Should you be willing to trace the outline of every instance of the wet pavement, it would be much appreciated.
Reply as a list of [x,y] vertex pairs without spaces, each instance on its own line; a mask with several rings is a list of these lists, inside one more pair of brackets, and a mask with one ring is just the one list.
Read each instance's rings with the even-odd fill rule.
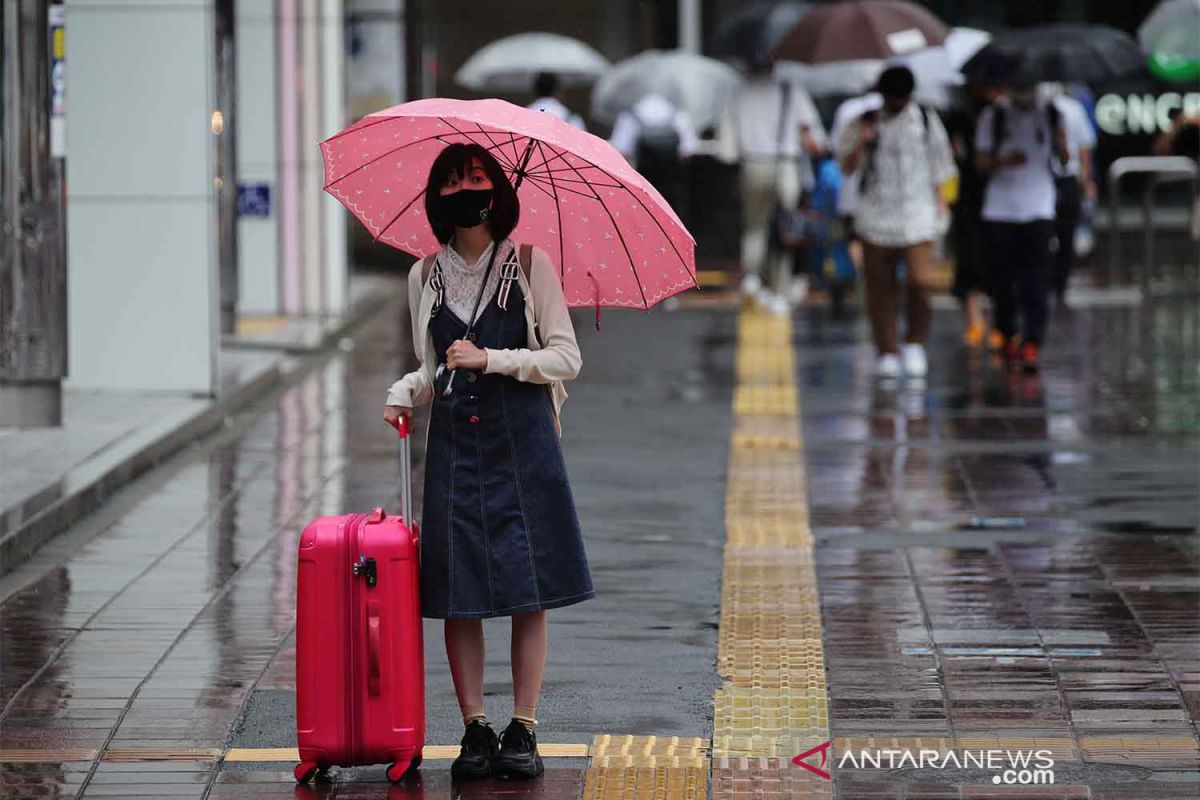
[[[137,481],[0,581],[0,797],[294,797],[289,762],[221,764],[226,749],[294,747],[294,558],[300,530],[309,518],[382,504],[398,508],[396,444],[381,418],[381,399],[411,350],[397,304],[279,392],[231,420],[224,432]],[[668,319],[680,341],[655,340],[665,314],[605,313],[603,334],[593,331],[588,313],[577,322],[587,370],[564,409],[564,442],[598,597],[551,614],[552,651],[539,713],[541,742],[589,745],[597,734],[638,732],[697,737],[709,728],[720,577],[724,468],[728,443],[733,309],[722,312],[681,312]],[[335,783],[296,792],[295,797],[415,797],[448,795],[447,762],[432,760],[424,767],[424,780],[388,790],[381,767],[335,771]],[[441,625],[426,625],[429,744],[456,744],[462,728],[441,645]],[[528,786],[467,786],[463,796],[579,797],[585,759],[553,758],[546,777]],[[512,708],[506,620],[487,623],[489,659],[485,690],[489,713],[503,724]],[[417,442],[423,441],[424,420],[418,417]]]
[[[595,768],[598,736],[700,737],[689,749],[663,749],[632,792],[621,769],[597,774],[584,758],[553,757],[540,781],[450,786],[446,760],[429,760],[417,779],[389,788],[380,767],[335,771],[332,782],[294,788],[288,761],[225,763],[228,749],[294,747],[294,557],[299,529],[314,516],[395,503],[396,449],[379,418],[382,394],[411,350],[398,304],[207,440],[128,486],[0,582],[0,797],[641,797],[705,797],[706,741],[713,734],[726,510],[738,311],[725,303],[670,312],[604,313],[604,331],[594,332],[590,310],[576,317],[586,367],[564,410],[564,444],[597,591],[596,600],[555,611],[539,737],[543,743],[590,745]],[[821,309],[802,309],[793,326],[804,474],[828,700],[828,733],[838,749],[907,746],[937,749],[1051,748],[1060,775],[1053,789],[997,789],[969,771],[837,769],[830,785],[788,766],[713,767],[712,797],[971,798],[1200,798],[1200,552],[1195,537],[1200,505],[1200,312],[1183,302],[1140,315],[1128,306],[1082,310],[1055,322],[1043,379],[1009,378],[985,357],[966,354],[957,341],[957,314],[938,312],[928,382],[877,385],[863,321],[831,322]],[[429,744],[454,745],[461,731],[437,622],[426,624]],[[511,705],[505,622],[489,622],[486,697],[491,717],[504,721]],[[612,763],[642,765],[630,741]]]
[[[861,322],[832,323],[816,312],[798,319],[798,363],[811,517],[820,589],[832,737],[845,750],[866,746],[946,749],[1047,748],[1055,754],[1058,788],[1025,789],[1024,797],[1200,797],[1200,758],[1195,721],[1200,714],[1200,571],[1195,540],[1200,510],[1200,334],[1194,301],[1186,300],[1142,315],[1127,307],[1080,311],[1054,321],[1042,378],[1009,375],[989,358],[967,353],[957,343],[956,314],[938,314],[928,382],[879,385],[869,376],[872,358]],[[967,773],[932,769],[888,771],[846,768],[835,773],[837,797],[982,797],[992,790]]]

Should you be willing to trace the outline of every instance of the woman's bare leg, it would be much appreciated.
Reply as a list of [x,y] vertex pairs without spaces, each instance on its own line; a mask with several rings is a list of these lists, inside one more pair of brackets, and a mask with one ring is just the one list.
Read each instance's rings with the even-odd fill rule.
[[548,635],[546,614],[545,610],[513,615],[512,620],[512,640],[511,655],[514,692],[514,717],[532,729],[543,680],[547,651],[547,641]]
[[473,718],[484,717],[483,689],[485,654],[482,619],[446,619],[444,626],[444,637],[447,656],[457,697],[465,724]]

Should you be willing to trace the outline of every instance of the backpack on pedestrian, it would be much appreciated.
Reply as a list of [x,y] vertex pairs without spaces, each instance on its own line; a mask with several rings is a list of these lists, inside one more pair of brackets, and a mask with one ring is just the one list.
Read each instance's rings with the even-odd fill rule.
[[[865,194],[874,178],[877,169],[876,164],[879,141],[878,136],[867,145],[867,152],[861,171],[861,176],[859,184],[859,194]],[[927,153],[930,143],[930,121],[929,116],[932,112],[927,108],[918,104],[922,126],[922,137]],[[872,110],[860,115],[859,122],[873,120],[879,115],[879,110]]]
[[[1000,148],[1008,134],[1007,117],[1007,109],[1003,104],[995,103],[991,106],[993,110],[992,121],[992,156],[999,156]],[[1053,101],[1048,101],[1043,108],[1047,129],[1037,128],[1038,143],[1042,144],[1046,135],[1050,135],[1052,144],[1061,124],[1061,112]],[[1053,162],[1053,144],[1051,146],[1051,165]]]

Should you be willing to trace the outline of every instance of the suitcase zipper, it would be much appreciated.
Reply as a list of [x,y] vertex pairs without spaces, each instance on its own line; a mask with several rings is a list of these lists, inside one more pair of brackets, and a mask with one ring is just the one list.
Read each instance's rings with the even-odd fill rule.
[[347,668],[346,672],[348,688],[347,717],[347,741],[350,763],[357,763],[360,751],[361,726],[357,672],[358,664],[359,625],[358,580],[354,565],[357,561],[358,540],[362,522],[368,515],[360,514],[352,517],[348,525],[348,532],[346,536],[347,562],[349,569],[350,589],[348,607],[348,625]]

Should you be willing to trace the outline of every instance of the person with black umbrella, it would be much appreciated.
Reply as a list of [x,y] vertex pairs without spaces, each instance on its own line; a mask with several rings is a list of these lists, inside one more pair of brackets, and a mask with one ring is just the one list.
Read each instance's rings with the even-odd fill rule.
[[1037,372],[1046,327],[1048,290],[1052,274],[1056,208],[1055,176],[1052,158],[1065,165],[1069,159],[1068,143],[1059,111],[1053,103],[1039,103],[1036,85],[1032,80],[1018,79],[1011,81],[1009,96],[981,112],[975,135],[975,166],[988,177],[982,212],[986,251],[992,276],[996,324],[1005,341],[1005,355],[1011,365],[1021,364],[1027,372]]

